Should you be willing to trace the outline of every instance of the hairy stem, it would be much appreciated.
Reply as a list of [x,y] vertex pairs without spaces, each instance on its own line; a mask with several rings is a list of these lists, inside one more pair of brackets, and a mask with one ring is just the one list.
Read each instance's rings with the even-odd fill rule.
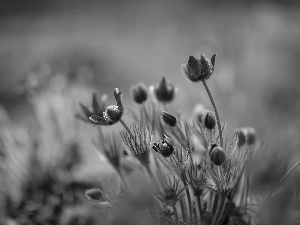
[[219,222],[223,215],[224,203],[225,205],[226,196],[223,194],[221,194],[219,203],[218,208],[215,215],[214,216],[212,223],[212,225],[219,225]]
[[184,199],[182,199],[181,201],[180,199],[180,204],[182,216],[183,221],[186,222],[187,222],[187,217],[184,204]]
[[178,213],[177,210],[175,203],[173,207],[174,209],[175,217],[175,221],[176,225],[179,225]]
[[[200,194],[199,196],[198,194],[197,198],[197,202],[199,211],[200,219],[201,220],[203,216],[202,207]],[[202,222],[201,223],[202,225]]]
[[218,129],[219,132],[220,142],[221,147],[223,147],[223,142],[222,129],[219,116],[216,106],[210,91],[207,85],[205,80],[202,81],[202,82],[205,88],[210,100],[214,110],[216,117]]
[[186,183],[185,179],[182,179],[183,182],[186,190],[187,198],[188,202],[189,214],[190,218],[189,216],[189,221],[192,221],[192,213],[193,215],[192,206],[191,198],[187,182]]
[[144,165],[147,172],[151,180],[157,189],[159,188],[155,178],[153,174],[149,165],[147,164],[145,165]]

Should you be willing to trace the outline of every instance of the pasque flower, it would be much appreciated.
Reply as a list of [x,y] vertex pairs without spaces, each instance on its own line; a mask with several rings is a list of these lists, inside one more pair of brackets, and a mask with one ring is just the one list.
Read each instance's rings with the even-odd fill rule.
[[122,117],[124,110],[122,99],[122,94],[117,87],[114,90],[114,94],[117,104],[118,105],[111,105],[107,107],[103,110],[102,114],[98,115],[91,115],[89,118],[93,125],[112,125],[120,121]]
[[169,103],[174,99],[176,90],[173,84],[169,83],[165,78],[164,76],[158,86],[152,87],[153,89],[154,94],[156,98],[159,102],[165,103]]
[[133,99],[136,103],[141,104],[146,101],[148,96],[147,89],[146,85],[143,83],[139,83],[139,84],[132,86],[131,91],[132,91],[132,95]]
[[76,116],[79,119],[83,121],[88,123],[92,123],[93,122],[89,120],[89,117],[93,115],[102,116],[103,112],[103,111],[105,108],[105,107],[107,96],[106,94],[102,95],[101,99],[102,100],[98,101],[96,93],[93,93],[92,102],[92,106],[90,107],[88,107],[81,103],[79,103],[81,110],[83,114],[77,113]]
[[199,59],[197,59],[193,56],[189,56],[188,63],[186,64],[182,64],[182,71],[183,73],[190,81],[195,82],[206,80],[211,76],[214,70],[216,54],[214,54],[210,60],[203,54],[202,53]]

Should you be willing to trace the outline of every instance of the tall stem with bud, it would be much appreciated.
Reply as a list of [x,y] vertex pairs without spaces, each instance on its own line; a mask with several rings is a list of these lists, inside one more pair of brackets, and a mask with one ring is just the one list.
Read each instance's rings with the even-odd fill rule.
[[221,147],[223,147],[223,142],[222,129],[219,116],[216,106],[210,91],[205,80],[202,80],[202,82],[208,95],[214,110],[216,117],[218,129],[219,134],[220,142]]

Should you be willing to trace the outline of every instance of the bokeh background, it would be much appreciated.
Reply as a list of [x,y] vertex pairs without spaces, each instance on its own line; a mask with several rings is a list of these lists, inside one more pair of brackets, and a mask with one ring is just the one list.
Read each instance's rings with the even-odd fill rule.
[[[174,102],[167,108],[172,112],[180,111],[188,117],[195,104],[200,103],[211,109],[209,101],[202,85],[189,83],[181,74],[180,65],[187,62],[187,55],[199,56],[202,52],[208,56],[217,53],[216,69],[208,83],[214,96],[223,121],[227,121],[227,131],[231,136],[236,127],[251,126],[255,128],[263,145],[255,161],[253,192],[264,193],[276,185],[287,170],[299,159],[300,107],[300,63],[300,5],[298,1],[207,1],[185,0],[122,1],[114,0],[60,1],[12,0],[1,2],[0,15],[0,85],[1,123],[3,158],[8,157],[16,164],[10,163],[10,167],[18,167],[17,171],[6,173],[7,185],[15,184],[12,189],[20,189],[21,182],[15,176],[25,173],[19,162],[23,160],[28,169],[27,152],[36,149],[40,158],[54,158],[52,164],[60,163],[63,153],[76,148],[85,158],[83,167],[71,173],[77,183],[91,176],[94,182],[109,171],[107,164],[98,160],[91,141],[95,129],[75,120],[74,116],[80,109],[78,103],[90,104],[92,91],[97,91],[99,95],[108,93],[108,101],[113,101],[113,88],[118,87],[124,94],[124,98],[127,107],[137,108],[130,95],[130,86],[142,81],[147,85],[157,84],[163,76],[180,89]],[[12,196],[21,196],[22,191],[16,190]],[[27,187],[35,185],[33,180]],[[48,155],[60,155],[54,157]]]

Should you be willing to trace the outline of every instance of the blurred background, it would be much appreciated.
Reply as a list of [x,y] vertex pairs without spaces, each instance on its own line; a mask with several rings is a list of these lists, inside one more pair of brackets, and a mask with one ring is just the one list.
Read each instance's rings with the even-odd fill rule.
[[[51,161],[50,166],[60,164],[63,172],[53,178],[59,185],[63,179],[69,185],[78,185],[80,204],[86,204],[80,196],[86,186],[95,185],[109,169],[96,158],[91,141],[95,130],[75,119],[75,114],[80,111],[78,103],[90,105],[93,91],[97,91],[99,95],[108,93],[108,101],[114,102],[113,90],[116,86],[123,92],[126,106],[136,108],[129,91],[131,86],[142,81],[148,86],[158,84],[163,76],[180,89],[175,100],[168,108],[171,112],[181,112],[188,117],[195,104],[201,103],[210,108],[209,100],[202,85],[189,83],[181,74],[180,65],[187,62],[188,55],[200,56],[201,52],[209,56],[217,52],[216,69],[208,83],[215,98],[222,121],[227,121],[227,132],[231,135],[237,127],[251,126],[255,128],[264,147],[258,153],[255,163],[252,192],[266,192],[276,185],[287,170],[299,159],[300,107],[300,63],[300,4],[298,0],[282,1],[227,1],[169,0],[135,1],[105,0],[27,1],[13,0],[1,2],[0,15],[0,103],[2,107],[0,113],[2,157],[10,160],[8,165],[2,166],[9,168],[2,177],[14,192],[12,202],[22,198],[32,199],[32,193],[25,198],[21,187],[26,186],[26,190],[36,186],[33,182],[40,176],[36,168],[44,166],[43,160]],[[61,162],[61,158],[67,159],[71,155],[76,158],[76,154],[83,155],[84,161],[78,170],[73,164],[74,158]],[[17,218],[12,212],[18,212],[22,207],[12,203],[11,209],[7,209],[6,216],[10,218]],[[74,187],[71,186],[73,200],[64,200],[68,208],[74,205]],[[35,174],[23,175],[22,164],[30,171],[30,164]],[[54,204],[61,205],[60,199],[53,199]],[[29,160],[41,161],[37,166]],[[60,223],[66,223],[67,219],[61,219]],[[53,187],[50,192],[55,192],[57,187]],[[33,156],[40,159],[28,159]],[[66,175],[62,180],[61,174]],[[27,182],[30,177],[33,181]]]

